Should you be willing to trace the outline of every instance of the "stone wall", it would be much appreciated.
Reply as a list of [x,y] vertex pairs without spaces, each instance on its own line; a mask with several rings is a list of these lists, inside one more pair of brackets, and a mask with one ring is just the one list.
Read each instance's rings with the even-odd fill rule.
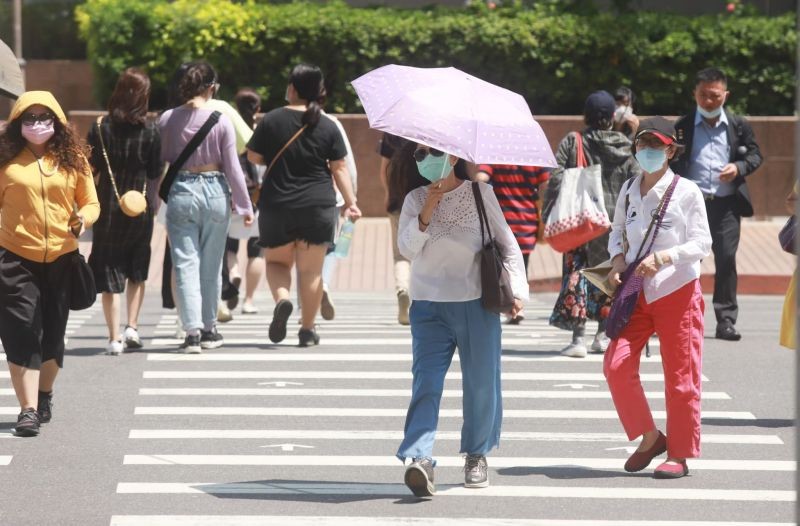
[[[795,159],[794,138],[796,123],[796,117],[756,117],[749,118],[765,159],[764,165],[747,180],[756,215],[762,217],[786,215],[783,203],[793,184]],[[365,115],[339,115],[355,154],[358,172],[358,197],[359,205],[366,216],[374,217],[383,215],[383,191],[378,175],[380,160],[376,150],[382,133],[369,128]],[[568,133],[582,128],[582,116],[539,116],[538,119],[555,152],[559,141]],[[95,111],[72,111],[69,116],[83,136],[99,114]]]

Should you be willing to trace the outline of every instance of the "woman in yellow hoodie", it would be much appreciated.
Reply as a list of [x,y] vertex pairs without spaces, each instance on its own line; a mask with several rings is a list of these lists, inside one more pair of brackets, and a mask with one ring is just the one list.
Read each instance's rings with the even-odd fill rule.
[[37,436],[40,424],[50,422],[53,384],[64,358],[64,338],[69,311],[68,293],[72,266],[78,247],[78,236],[97,219],[100,209],[84,145],[68,124],[64,112],[51,93],[43,91],[31,91],[23,94],[13,106],[5,129],[0,138],[0,336],[7,358],[12,383],[21,408],[15,431],[16,436]]

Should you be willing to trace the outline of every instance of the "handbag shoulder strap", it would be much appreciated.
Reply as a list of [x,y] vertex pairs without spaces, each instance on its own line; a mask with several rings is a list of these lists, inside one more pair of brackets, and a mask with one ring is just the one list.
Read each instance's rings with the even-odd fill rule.
[[268,176],[269,172],[276,162],[290,145],[299,137],[308,126],[309,125],[305,124],[292,136],[276,154],[270,162],[264,175],[264,179]]
[[[97,131],[103,157],[104,157],[107,169],[112,185],[114,193],[118,201],[121,199],[110,163],[103,137],[102,127],[101,125],[103,117],[99,115],[96,120]],[[146,176],[142,191],[143,195],[146,191],[147,181]]]
[[578,132],[575,132],[576,150],[576,167],[581,168],[588,166],[587,159],[584,151],[582,133]]
[[642,255],[642,249],[644,248],[644,244],[654,227],[656,227],[645,254],[649,254],[657,236],[668,206],[675,188],[680,177],[675,173],[672,181],[662,197],[657,209],[657,213],[651,220],[650,224],[637,253],[637,261]]
[[261,183],[266,179],[276,162],[284,152],[303,132],[309,125],[305,124],[293,135],[275,155],[269,164],[262,178],[262,181],[257,181],[256,186],[251,195],[251,200],[254,204],[260,201]]
[[[480,187],[478,182],[471,182],[472,189],[477,207],[479,220],[481,228],[481,236],[482,246],[486,246],[485,237],[487,237],[491,243],[493,239],[489,226],[489,223],[481,193]],[[486,236],[484,234],[485,231]]]
[[221,116],[221,112],[217,111],[213,111],[212,113],[201,127],[189,141],[173,163],[171,163],[164,178],[159,189],[159,195],[166,203],[168,195],[178,171],[183,166],[190,156],[197,148],[216,124]]

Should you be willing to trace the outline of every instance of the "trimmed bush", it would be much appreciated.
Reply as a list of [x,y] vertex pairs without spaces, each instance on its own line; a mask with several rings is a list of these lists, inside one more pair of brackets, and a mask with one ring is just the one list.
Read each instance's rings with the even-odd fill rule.
[[289,70],[300,61],[320,65],[326,76],[330,112],[361,112],[361,108],[349,81],[374,68],[391,62],[423,67],[454,66],[525,95],[535,114],[581,114],[585,96],[592,90],[631,86],[638,95],[637,112],[644,114],[678,114],[695,104],[691,95],[696,71],[713,64],[724,69],[730,78],[730,108],[748,114],[785,115],[794,113],[795,21],[791,14],[777,17],[715,15],[695,17],[651,13],[601,14],[586,15],[561,13],[545,8],[452,9],[404,10],[384,8],[353,8],[339,2],[274,4],[218,0],[165,2],[161,0],[89,0],[75,10],[81,36],[88,43],[88,55],[97,75],[97,97],[105,102],[119,72],[131,64],[147,68],[155,82],[154,106],[164,104],[166,83],[179,62],[204,57],[218,69],[223,86],[223,97],[230,98],[239,86],[254,86],[265,98],[265,110],[282,104]]

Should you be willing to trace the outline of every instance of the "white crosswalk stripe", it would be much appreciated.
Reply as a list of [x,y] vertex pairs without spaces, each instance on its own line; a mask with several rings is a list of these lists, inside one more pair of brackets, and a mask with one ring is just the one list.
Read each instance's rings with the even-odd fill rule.
[[[603,354],[590,354],[583,360],[559,356],[569,334],[548,326],[549,306],[532,301],[522,325],[503,327],[504,424],[500,449],[488,456],[492,485],[479,491],[454,484],[464,461],[458,454],[462,413],[461,371],[457,352],[446,380],[437,435],[437,495],[441,502],[498,499],[512,508],[515,502],[580,499],[606,504],[619,499],[642,501],[623,515],[569,521],[563,514],[518,519],[454,514],[433,518],[403,517],[391,510],[378,516],[352,514],[353,507],[324,516],[301,516],[293,506],[270,515],[209,513],[200,498],[293,499],[347,504],[362,500],[410,498],[399,460],[393,455],[401,439],[411,385],[411,329],[397,325],[392,301],[379,297],[337,297],[337,319],[318,323],[322,344],[312,349],[297,349],[291,318],[287,339],[276,346],[265,339],[273,307],[259,303],[260,315],[240,316],[219,328],[226,345],[194,356],[178,353],[174,314],[163,314],[151,338],[134,410],[136,428],[128,430],[128,442],[121,460],[128,474],[115,488],[129,514],[136,499],[169,498],[169,515],[114,515],[110,525],[245,526],[270,523],[291,526],[406,524],[512,526],[634,526],[725,526],[749,523],[735,520],[693,521],[678,515],[662,515],[666,520],[638,511],[657,505],[680,511],[681,502],[697,501],[716,506],[734,502],[744,510],[759,503],[792,507],[796,499],[793,484],[796,462],[777,455],[788,446],[767,428],[758,433],[746,432],[759,417],[748,410],[746,400],[737,400],[704,375],[703,384],[718,388],[703,390],[703,420],[723,426],[703,429],[704,458],[689,460],[693,484],[663,486],[622,471],[631,444],[623,433],[602,372]],[[664,430],[664,381],[657,339],[649,342],[654,356],[642,359],[641,377],[657,423]],[[765,486],[730,486],[721,484],[727,474],[777,481]],[[760,522],[759,526],[784,526],[778,522]],[[595,325],[589,324],[586,335],[594,334]]]

